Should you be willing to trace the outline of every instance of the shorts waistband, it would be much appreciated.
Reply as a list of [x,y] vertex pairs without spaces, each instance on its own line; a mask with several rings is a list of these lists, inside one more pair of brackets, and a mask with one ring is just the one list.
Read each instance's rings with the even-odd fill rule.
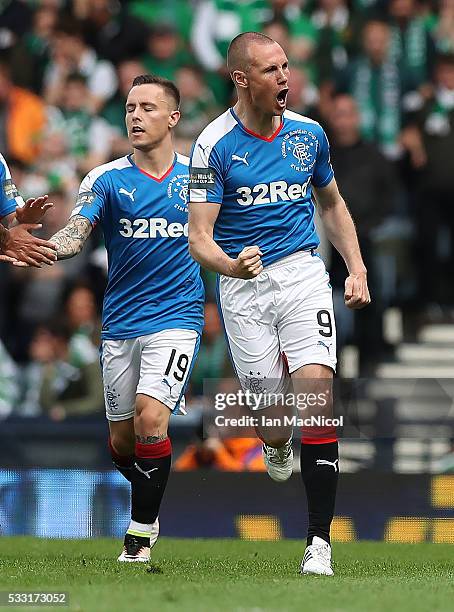
[[286,256],[271,264],[265,267],[263,271],[267,272],[266,271],[282,267],[307,258],[309,257],[318,256],[316,249],[312,249],[304,251],[298,251],[290,255]]

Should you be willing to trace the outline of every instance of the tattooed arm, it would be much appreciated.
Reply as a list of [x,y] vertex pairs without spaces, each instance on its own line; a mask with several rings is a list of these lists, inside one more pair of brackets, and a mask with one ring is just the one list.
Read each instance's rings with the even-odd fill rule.
[[81,251],[84,244],[88,238],[92,230],[92,224],[88,219],[80,215],[76,215],[70,218],[66,226],[55,234],[50,240],[56,247],[58,260],[67,259],[76,255]]
[[4,251],[3,250],[7,243],[9,234],[7,229],[1,224],[0,225],[0,251]]

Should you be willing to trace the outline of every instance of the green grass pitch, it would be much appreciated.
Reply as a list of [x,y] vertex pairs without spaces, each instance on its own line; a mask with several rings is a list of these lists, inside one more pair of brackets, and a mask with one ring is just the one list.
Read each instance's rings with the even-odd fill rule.
[[304,551],[304,543],[291,540],[272,542],[255,542],[236,540],[181,540],[162,538],[153,550],[151,564],[119,564],[115,561],[122,543],[106,539],[80,540],[44,540],[26,537],[1,537],[0,542],[0,591],[38,590],[57,592],[65,590],[69,592],[69,607],[57,609],[102,612],[166,611],[191,612],[259,612],[263,611],[352,612],[446,612],[454,610],[454,546],[438,544],[394,544],[367,542],[334,545],[335,578],[298,575],[299,564]]

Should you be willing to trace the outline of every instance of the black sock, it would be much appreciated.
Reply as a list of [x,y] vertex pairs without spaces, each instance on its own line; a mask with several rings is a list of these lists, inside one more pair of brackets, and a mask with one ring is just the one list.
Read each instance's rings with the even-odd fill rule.
[[136,443],[136,455],[131,475],[132,493],[131,491],[132,509],[131,516],[134,521],[145,524],[152,524],[158,516],[161,503],[169,475],[171,464],[171,445],[169,437],[162,441],[155,444],[148,444]]
[[109,436],[108,442],[109,450],[112,458],[112,462],[115,468],[129,481],[131,481],[131,472],[134,461],[134,455],[130,455],[124,456],[118,454],[113,447]]
[[339,468],[338,455],[338,441],[321,444],[301,444],[301,472],[307,497],[309,524],[306,544],[310,545],[314,536],[318,536],[330,544],[330,528],[334,513]]

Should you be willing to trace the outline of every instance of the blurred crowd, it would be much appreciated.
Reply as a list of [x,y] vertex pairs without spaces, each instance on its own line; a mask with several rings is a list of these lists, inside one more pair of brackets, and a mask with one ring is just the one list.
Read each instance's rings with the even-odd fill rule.
[[[278,41],[289,56],[291,71],[288,108],[320,121],[329,135],[336,179],[354,217],[368,269],[373,302],[369,308],[354,314],[343,308],[341,295],[346,272],[336,252],[327,251],[326,258],[336,298],[339,347],[351,344],[358,346],[360,373],[371,374],[379,361],[394,357],[383,336],[383,314],[390,305],[402,309],[405,339],[413,340],[424,321],[454,321],[454,284],[451,277],[454,261],[454,12],[454,0],[129,0],[0,0],[0,150],[8,161],[15,182],[24,198],[48,193],[55,206],[46,216],[41,235],[48,238],[67,221],[81,178],[95,166],[130,152],[124,122],[124,103],[134,75],[151,72],[174,80],[182,94],[182,117],[175,131],[175,149],[186,154],[205,124],[235,101],[225,62],[228,43],[238,32],[260,30]],[[14,411],[25,416],[45,413],[56,420],[103,410],[98,367],[99,318],[106,277],[106,260],[102,234],[95,229],[82,255],[48,268],[23,270],[2,264],[0,279],[0,416]],[[216,308],[213,276],[204,272],[207,291],[206,322],[200,356],[193,377],[190,394],[201,394],[203,378],[229,375],[228,357]]]

